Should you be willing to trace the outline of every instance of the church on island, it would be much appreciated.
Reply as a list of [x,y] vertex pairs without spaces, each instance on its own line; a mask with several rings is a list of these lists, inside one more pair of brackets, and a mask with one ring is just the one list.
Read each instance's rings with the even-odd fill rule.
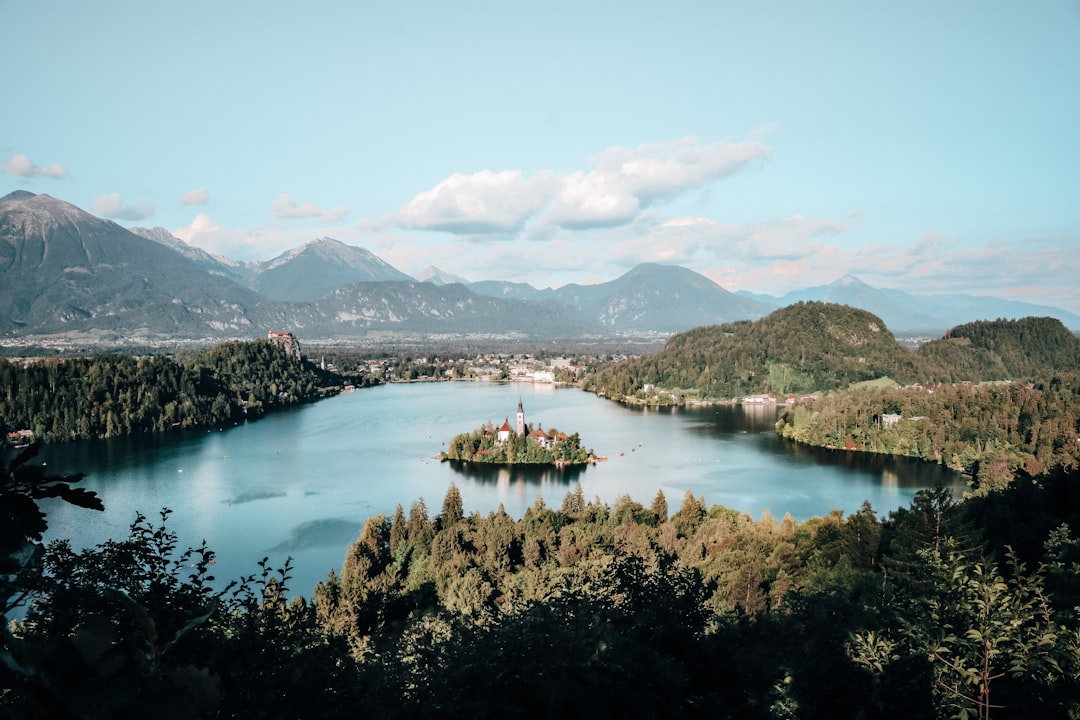
[[530,429],[526,422],[522,401],[520,397],[513,426],[507,417],[502,425],[497,428],[490,422],[476,430],[455,436],[440,457],[444,460],[506,464],[551,464],[559,466],[596,461],[593,452],[582,448],[578,434],[568,435],[553,428],[547,433],[539,423],[535,429]]
[[560,433],[550,435],[543,430],[542,425],[538,425],[537,429],[527,432],[522,401],[519,397],[519,403],[517,408],[515,428],[511,428],[508,417],[497,431],[496,444],[501,445],[506,443],[512,434],[518,437],[526,437],[533,440],[544,449],[549,448],[555,443],[561,442],[569,439],[567,435]]

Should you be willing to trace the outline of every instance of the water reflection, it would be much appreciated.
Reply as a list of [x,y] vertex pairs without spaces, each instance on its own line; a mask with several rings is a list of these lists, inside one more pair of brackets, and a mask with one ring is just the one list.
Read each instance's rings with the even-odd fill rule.
[[528,484],[558,487],[568,487],[579,481],[587,466],[578,465],[559,468],[543,465],[514,465],[510,466],[460,461],[447,461],[455,473],[471,481],[492,484],[505,488]]
[[[940,466],[913,460],[808,448],[780,440],[773,430],[778,408],[772,405],[634,409],[578,391],[508,384],[443,383],[388,386],[352,393],[229,429],[45,446],[39,458],[55,473],[86,472],[85,488],[100,493],[107,509],[98,514],[49,500],[49,538],[66,537],[76,549],[126,535],[137,512],[153,515],[162,507],[173,509],[169,524],[188,545],[204,540],[219,552],[218,575],[226,579],[251,573],[253,561],[268,554],[278,567],[289,554],[295,558],[296,588],[307,593],[332,568],[340,568],[342,557],[367,518],[422,499],[436,513],[451,481],[458,486],[467,511],[490,512],[502,504],[511,516],[520,518],[539,496],[555,508],[578,481],[587,497],[611,504],[624,494],[646,504],[661,488],[673,506],[688,492],[757,517],[767,508],[777,518],[788,512],[800,522],[835,508],[854,513],[866,499],[881,513],[908,504],[918,489],[944,482],[963,488],[958,475]],[[503,418],[522,398],[529,418],[542,418],[545,426],[580,432],[584,444],[609,460],[596,465],[561,468],[440,462],[433,460],[448,439],[488,418]]]
[[721,406],[709,409],[697,409],[685,411],[693,419],[693,423],[688,428],[698,433],[719,437],[739,433],[743,434],[774,433],[779,410],[776,405],[758,404],[748,404],[739,406]]
[[540,495],[546,497],[549,502],[561,497],[570,487],[579,482],[587,466],[578,465],[559,468],[545,465],[514,465],[510,466],[460,461],[446,461],[463,482],[458,483],[464,485],[495,486],[499,501],[504,503],[508,501],[519,507],[531,504],[530,498]]
[[807,459],[820,466],[833,467],[839,470],[880,476],[883,487],[917,488],[931,487],[939,483],[961,492],[965,486],[960,473],[938,464],[917,458],[835,449],[821,448],[804,445],[780,438],[780,442],[788,452],[795,456]]

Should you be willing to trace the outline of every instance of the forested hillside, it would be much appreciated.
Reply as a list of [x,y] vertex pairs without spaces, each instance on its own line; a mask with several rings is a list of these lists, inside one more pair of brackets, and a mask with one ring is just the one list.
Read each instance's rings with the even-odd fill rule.
[[940,380],[953,382],[995,380],[1040,377],[1048,379],[1056,372],[1080,370],[1080,340],[1055,319],[1030,317],[1017,320],[981,321],[958,326],[952,329],[945,338],[921,345],[919,354]]
[[910,456],[959,468],[970,476],[974,490],[986,491],[1007,485],[1019,469],[1037,477],[1060,466],[1073,467],[1080,465],[1080,371],[1055,373],[1048,381],[1025,383],[946,384],[935,387],[865,388],[836,391],[819,397],[803,399],[782,411],[776,429],[786,438],[812,445]]
[[847,387],[856,383],[886,378],[902,385],[1042,378],[1048,380],[1055,372],[1080,370],[1080,341],[1053,318],[1034,318],[972,323],[954,328],[947,338],[928,343],[913,351],[898,343],[878,317],[852,307],[807,301],[783,308],[756,322],[747,321],[699,328],[672,337],[661,352],[613,364],[587,379],[586,388],[617,399],[650,401],[657,393],[644,391],[648,384],[663,392],[666,402],[693,399],[731,400],[755,393],[796,394],[819,393]]
[[0,432],[30,429],[35,440],[56,441],[107,437],[201,426],[220,426],[259,416],[270,409],[310,401],[341,388],[341,378],[291,354],[265,340],[226,343],[182,362],[164,356],[136,357],[116,355],[20,362],[0,359]]
[[898,343],[880,319],[869,313],[851,307],[810,302],[783,308],[755,322],[745,321],[699,328],[673,336],[661,352],[615,364],[588,379],[587,388],[617,399],[637,394],[647,384],[688,397],[728,400],[754,393],[804,393],[846,386],[852,383],[887,376],[906,382],[915,382],[920,375],[915,356]]
[[422,502],[368,520],[338,573],[319,584],[310,600],[287,597],[289,568],[259,567],[249,579],[224,591],[213,590],[214,551],[203,546],[182,554],[162,512],[161,525],[138,517],[128,539],[80,551],[55,542],[44,554],[41,574],[27,572],[9,593],[28,592],[27,619],[4,631],[0,645],[0,712],[9,717],[467,717],[822,718],[1071,717],[1080,709],[1080,638],[1074,605],[1080,604],[1080,542],[1076,537],[1079,481],[1073,472],[957,504],[945,489],[922,491],[910,506],[882,521],[869,505],[845,517],[840,511],[804,522],[751,517],[687,494],[673,514],[660,492],[647,507],[625,496],[612,506],[571,490],[557,510],[539,501],[518,521],[501,512],[467,514],[453,485],[434,517]]

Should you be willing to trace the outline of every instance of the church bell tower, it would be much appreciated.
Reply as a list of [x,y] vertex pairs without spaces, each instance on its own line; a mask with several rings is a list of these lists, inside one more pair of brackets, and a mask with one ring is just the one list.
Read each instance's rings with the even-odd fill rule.
[[516,417],[516,434],[519,436],[525,436],[525,422],[522,402],[520,396]]

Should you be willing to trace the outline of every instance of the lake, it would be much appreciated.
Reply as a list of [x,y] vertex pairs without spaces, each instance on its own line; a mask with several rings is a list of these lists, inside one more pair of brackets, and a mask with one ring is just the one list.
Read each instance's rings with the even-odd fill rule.
[[[687,491],[758,518],[767,508],[776,520],[788,512],[799,522],[837,508],[850,515],[867,499],[881,516],[908,503],[918,490],[941,482],[960,489],[960,477],[943,467],[918,461],[808,448],[782,440],[772,431],[778,410],[772,406],[719,406],[702,408],[634,409],[573,389],[534,384],[458,383],[415,383],[362,389],[231,428],[45,446],[39,457],[55,473],[86,472],[82,486],[98,492],[107,507],[103,514],[48,500],[49,538],[70,538],[77,549],[125,536],[138,511],[157,522],[159,509],[171,508],[168,526],[179,535],[180,547],[197,546],[204,538],[217,553],[216,575],[222,581],[253,573],[264,556],[277,568],[290,555],[295,561],[290,590],[309,597],[316,582],[340,567],[349,544],[356,538],[366,518],[423,499],[434,517],[451,482],[461,490],[466,512],[489,513],[502,504],[513,517],[521,517],[538,496],[555,509],[579,481],[587,498],[611,503],[624,494],[647,506],[662,488],[673,513]],[[491,422],[512,421],[520,398],[528,423],[580,435],[584,446],[608,459],[595,465],[557,470],[546,468],[457,468],[434,459],[453,436]]]

